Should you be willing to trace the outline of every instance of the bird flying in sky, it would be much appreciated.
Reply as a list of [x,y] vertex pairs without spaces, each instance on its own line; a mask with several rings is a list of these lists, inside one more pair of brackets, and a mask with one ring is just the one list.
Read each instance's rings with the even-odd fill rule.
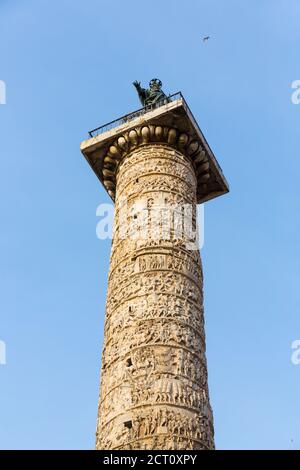
[[210,36],[205,36],[207,37],[203,37],[203,42],[208,41],[210,38]]

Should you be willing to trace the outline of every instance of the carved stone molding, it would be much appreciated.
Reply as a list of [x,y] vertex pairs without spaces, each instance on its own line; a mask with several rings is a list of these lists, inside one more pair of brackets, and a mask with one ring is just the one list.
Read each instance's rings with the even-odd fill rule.
[[164,126],[147,125],[149,126],[138,126],[120,135],[110,146],[104,157],[102,173],[103,175],[103,184],[114,201],[115,200],[116,180],[118,167],[123,158],[136,148],[150,143],[164,144],[174,148],[190,158],[193,163],[197,177],[198,184],[202,186],[203,190],[207,189],[207,184],[210,177],[210,167],[207,153],[200,141],[191,137],[186,133],[181,132],[175,128]]

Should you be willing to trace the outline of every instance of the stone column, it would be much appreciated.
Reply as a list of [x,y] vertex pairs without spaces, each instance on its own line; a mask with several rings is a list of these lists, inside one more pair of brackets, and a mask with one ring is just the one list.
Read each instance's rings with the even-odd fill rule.
[[[102,359],[101,384],[96,440],[96,449],[151,449],[174,450],[214,448],[213,418],[208,394],[203,307],[202,270],[199,252],[195,247],[196,217],[196,204],[199,199],[199,192],[207,193],[216,188],[215,167],[202,144],[178,128],[151,124],[131,126],[128,131],[117,133],[113,142],[110,141],[101,157],[102,163],[101,173],[104,185],[115,202],[115,222],[110,264],[105,323],[105,335]],[[88,144],[88,148],[96,149],[95,141]]]

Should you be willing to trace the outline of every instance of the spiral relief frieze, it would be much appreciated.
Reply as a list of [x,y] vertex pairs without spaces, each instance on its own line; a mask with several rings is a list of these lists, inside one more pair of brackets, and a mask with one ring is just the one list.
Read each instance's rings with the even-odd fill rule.
[[[214,449],[213,420],[208,391],[203,308],[202,269],[199,251],[191,247],[195,237],[196,223],[196,194],[200,176],[203,185],[209,179],[210,173],[205,151],[199,142],[171,127],[149,125],[137,127],[121,135],[110,145],[104,158],[103,171],[104,185],[115,202],[115,219],[107,297],[104,344],[102,358],[101,385],[96,445],[97,449]],[[189,233],[181,229],[187,225],[187,213],[190,221]]]

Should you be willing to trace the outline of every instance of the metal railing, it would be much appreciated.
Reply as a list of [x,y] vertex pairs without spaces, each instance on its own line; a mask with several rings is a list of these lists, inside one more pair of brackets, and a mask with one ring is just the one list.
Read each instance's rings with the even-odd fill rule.
[[162,100],[154,104],[146,106],[135,111],[125,115],[117,119],[99,127],[89,131],[89,135],[91,138],[99,135],[100,134],[110,130],[121,125],[129,122],[132,120],[137,118],[166,104],[177,100],[182,99],[185,105],[187,106],[185,101],[181,92],[176,93],[168,96]]

